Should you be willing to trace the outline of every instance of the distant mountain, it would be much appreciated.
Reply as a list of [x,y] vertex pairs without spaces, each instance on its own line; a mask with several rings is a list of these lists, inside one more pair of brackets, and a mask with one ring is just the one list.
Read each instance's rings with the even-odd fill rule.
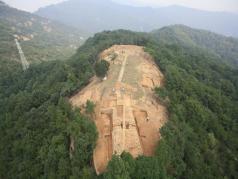
[[208,50],[216,55],[225,62],[226,62],[231,65],[238,65],[238,39],[224,36],[204,30],[199,30],[195,29],[182,25],[175,25],[171,26],[165,27],[164,28],[157,30],[151,32],[153,38],[161,42],[168,44],[177,44],[182,45],[188,47],[194,46],[195,47],[199,47]]
[[1,59],[5,58],[15,60],[19,60],[18,53],[16,56],[17,50],[16,45],[13,39],[17,38],[21,45],[26,57],[29,62],[35,62],[66,59],[73,54],[78,47],[84,40],[86,34],[76,29],[38,16],[27,12],[21,11],[11,7],[0,1],[0,40],[0,53]]
[[149,31],[169,25],[178,24],[183,24],[191,27],[209,30],[215,32],[230,36],[234,36],[238,37],[238,15],[236,14],[221,12],[211,12],[199,10],[178,6],[172,6],[160,8],[138,7],[134,7],[126,5],[122,5],[108,0],[69,0],[58,4],[39,9],[36,13],[41,16],[60,21],[60,22],[77,27],[84,27],[85,30],[93,33],[104,30],[123,29],[128,29],[138,31]]

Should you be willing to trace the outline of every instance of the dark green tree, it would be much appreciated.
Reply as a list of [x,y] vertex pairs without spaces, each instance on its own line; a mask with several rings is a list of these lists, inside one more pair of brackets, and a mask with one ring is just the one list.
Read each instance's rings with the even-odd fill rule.
[[105,77],[109,68],[110,65],[109,62],[108,62],[104,60],[101,60],[95,64],[95,71],[97,76],[100,77]]

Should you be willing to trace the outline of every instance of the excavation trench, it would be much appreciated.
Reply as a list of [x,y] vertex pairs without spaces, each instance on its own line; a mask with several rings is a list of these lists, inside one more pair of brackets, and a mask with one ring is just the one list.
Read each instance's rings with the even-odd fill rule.
[[[166,107],[158,103],[155,99],[153,88],[163,86],[164,77],[150,56],[144,52],[143,47],[128,45],[115,45],[101,53],[100,58],[107,60],[110,64],[110,68],[108,74],[107,80],[103,81],[96,78],[86,87],[81,91],[70,99],[73,106],[84,108],[87,100],[93,101],[96,105],[95,116],[96,116],[94,120],[99,134],[97,145],[94,151],[94,164],[97,174],[104,172],[113,154],[119,155],[124,151],[129,152],[135,158],[140,155],[152,156],[160,138],[160,128],[164,125],[167,120],[167,112]],[[112,60],[112,54],[116,54],[116,58]]]

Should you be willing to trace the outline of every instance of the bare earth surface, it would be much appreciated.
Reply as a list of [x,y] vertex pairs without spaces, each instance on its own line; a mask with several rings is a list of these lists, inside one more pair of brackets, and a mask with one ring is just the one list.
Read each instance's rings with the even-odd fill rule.
[[96,148],[94,152],[94,163],[97,174],[104,172],[113,154],[119,155],[124,151],[130,152],[134,158],[140,155],[151,156],[153,155],[156,146],[160,138],[160,128],[164,125],[167,120],[167,112],[166,108],[155,100],[153,89],[163,85],[164,76],[159,70],[153,60],[148,54],[144,52],[143,47],[128,45],[115,45],[101,53],[100,57],[110,62],[110,68],[108,73],[107,80],[103,81],[95,77],[90,84],[77,94],[70,99],[73,106],[84,108],[87,100],[93,101],[96,105],[95,113],[96,113],[95,121],[99,134]]

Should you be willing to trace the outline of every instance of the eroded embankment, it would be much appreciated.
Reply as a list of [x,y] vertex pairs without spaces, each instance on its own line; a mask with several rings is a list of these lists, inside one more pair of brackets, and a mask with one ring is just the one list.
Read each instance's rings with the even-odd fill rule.
[[150,56],[146,53],[144,51],[142,47],[130,45],[115,45],[101,53],[100,58],[107,60],[110,64],[107,80],[103,81],[95,77],[91,83],[81,91],[70,99],[73,106],[84,108],[87,100],[93,101],[96,105],[95,112],[95,121],[99,134],[96,148],[94,151],[94,163],[97,174],[104,172],[113,154],[119,155],[124,151],[130,152],[134,158],[140,155],[152,156],[154,153],[155,148],[160,138],[160,128],[163,126],[167,119],[167,111],[164,105],[159,104],[155,97],[153,88],[163,86],[164,77]]

